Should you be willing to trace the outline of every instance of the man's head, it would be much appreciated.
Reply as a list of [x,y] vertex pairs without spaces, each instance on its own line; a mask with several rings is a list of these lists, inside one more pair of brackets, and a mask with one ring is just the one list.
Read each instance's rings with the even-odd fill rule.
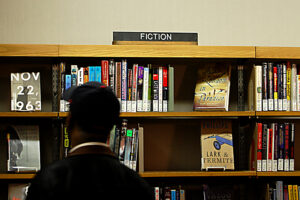
[[[98,141],[105,142],[109,133],[113,126],[119,122],[120,109],[120,105],[118,100],[113,92],[110,87],[106,87],[105,85],[98,82],[89,82],[77,87],[72,87],[64,93],[64,99],[70,101],[70,111],[68,121],[68,129],[72,134],[71,134],[76,140],[85,141]],[[74,137],[73,134],[76,134]]]

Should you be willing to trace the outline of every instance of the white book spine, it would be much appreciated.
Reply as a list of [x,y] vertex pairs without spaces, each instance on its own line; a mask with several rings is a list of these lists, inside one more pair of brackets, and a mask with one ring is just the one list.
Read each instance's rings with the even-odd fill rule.
[[267,160],[263,159],[265,160],[262,160],[262,171],[267,171]]
[[258,172],[262,171],[262,161],[261,160],[257,160],[257,171],[260,171]]
[[163,111],[163,68],[161,67],[159,67],[159,93],[158,108],[159,108],[158,111],[161,112]]
[[127,112],[132,112],[132,101],[131,100],[127,100],[127,102],[126,106]]
[[295,64],[292,65],[291,83],[291,110],[293,111],[297,111],[297,68]]
[[289,171],[294,171],[294,159],[289,159]]
[[297,77],[297,87],[295,88],[297,88],[296,103],[297,107],[297,111],[300,111],[300,75],[295,76]]
[[282,68],[283,74],[283,95],[284,93],[283,98],[282,109],[283,111],[287,111],[287,69],[285,63]]
[[263,99],[263,111],[268,111],[268,100],[267,99]]
[[148,108],[148,90],[149,84],[148,86],[149,82],[148,83],[149,79],[149,69],[150,68],[146,67],[144,69],[144,75],[143,80],[144,78],[143,83],[144,83],[143,86],[143,106],[142,110],[146,112],[147,112]]
[[289,159],[284,159],[284,171],[289,171]]
[[278,171],[283,171],[284,169],[284,160],[282,159],[278,159]]
[[78,70],[78,74],[77,85],[79,86],[83,84],[84,82],[84,70],[85,69],[81,68]]
[[276,172],[277,170],[277,160],[274,159],[272,165],[272,171]]

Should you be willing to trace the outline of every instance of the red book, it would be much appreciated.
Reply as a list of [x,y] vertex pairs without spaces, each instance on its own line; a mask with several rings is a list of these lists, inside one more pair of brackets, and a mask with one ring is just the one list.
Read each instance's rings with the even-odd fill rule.
[[273,147],[273,129],[268,129],[268,141],[267,148],[268,146],[267,152],[268,150],[267,159],[267,171],[272,171],[273,155],[272,157]]
[[261,162],[262,158],[262,123],[257,123],[257,171],[261,171],[261,166],[262,166]]
[[101,82],[107,86],[109,86],[109,64],[108,60],[102,60],[101,63],[102,68],[101,73],[101,78],[102,78]]

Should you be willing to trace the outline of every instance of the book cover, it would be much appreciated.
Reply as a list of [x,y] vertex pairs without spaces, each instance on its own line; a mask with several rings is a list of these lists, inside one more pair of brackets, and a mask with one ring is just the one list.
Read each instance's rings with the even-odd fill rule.
[[171,189],[171,200],[176,200],[176,189]]
[[29,186],[29,184],[20,183],[14,184],[10,184],[12,183],[8,184],[8,200],[25,200],[26,198]]
[[102,80],[102,76],[101,75],[102,71],[101,73],[102,69],[102,67],[100,66],[96,66],[94,67],[95,69],[95,81],[97,82],[101,82]]
[[291,109],[291,82],[292,68],[290,62],[287,62],[286,76],[287,82],[286,80],[287,87],[286,85],[287,105],[287,111],[290,111]]
[[144,77],[143,79],[144,75],[144,67],[142,66],[138,66],[138,74],[137,91],[137,111],[139,112],[143,111],[143,83]]
[[116,126],[115,133],[115,139],[114,148],[114,152],[117,157],[119,157],[120,143],[121,136],[121,132],[119,128],[117,127]]
[[242,65],[240,65],[237,67],[238,71],[237,69],[238,83],[238,87],[237,104],[238,104],[237,107],[238,111],[243,111],[244,109],[244,104],[245,106],[244,99],[244,66]]
[[159,109],[158,108],[159,92],[159,82],[158,67],[154,67],[153,70],[153,82],[152,80],[153,84],[152,90],[153,98],[152,104],[153,106],[153,112],[158,112]]
[[262,82],[263,80],[262,87],[262,101],[263,111],[268,111],[268,64],[264,62],[263,64],[262,62]]
[[71,86],[77,86],[77,79],[78,69],[77,65],[71,65]]
[[294,171],[294,153],[295,137],[295,125],[294,123],[290,123],[290,133],[289,140],[290,138],[289,145],[289,171]]
[[127,73],[128,71],[127,78],[128,76],[127,81],[127,106],[126,105],[127,112],[131,112],[132,110],[132,92],[133,76],[133,70],[132,68],[128,68]]
[[200,140],[201,146],[201,170],[217,169],[230,170],[234,170],[234,157],[233,153],[232,130],[232,125],[230,120],[202,120],[201,123],[201,142]]
[[258,111],[262,111],[262,66],[258,65],[256,65],[254,71],[255,69],[255,98],[256,106],[255,110]]
[[262,171],[262,123],[257,123],[257,171]]
[[127,62],[126,60],[122,60],[121,77],[121,112],[126,112],[127,100]]
[[155,200],[160,200],[159,189],[159,187],[155,187],[154,190],[154,194]]
[[275,64],[273,67],[273,81],[274,97],[274,111],[277,111],[278,109],[278,76],[277,67]]
[[137,169],[137,160],[139,149],[139,131],[135,129],[133,129],[133,138],[132,153],[132,168],[135,172]]
[[274,109],[274,97],[273,90],[274,92],[273,87],[273,63],[268,63],[268,109],[269,111],[273,111]]
[[40,72],[23,72],[21,73],[11,73],[10,79],[11,83],[11,111],[41,111],[41,93],[40,76]]
[[113,59],[109,60],[109,86],[111,87],[112,91],[115,91],[115,64]]
[[198,77],[195,90],[194,103],[194,111],[209,110],[221,110],[228,111],[229,99],[230,85],[230,81],[231,67],[229,66],[226,67],[222,66],[210,66],[212,67],[200,68],[198,71]]
[[163,112],[168,112],[168,71],[166,67],[163,67]]
[[8,171],[13,172],[30,172],[34,171],[37,172],[40,168],[40,150],[39,131],[39,127],[34,125],[20,125],[16,126],[11,126],[7,127],[6,132],[7,139],[8,145]]
[[133,73],[132,88],[132,111],[130,112],[136,112],[137,110],[137,92],[138,76],[138,64],[134,64],[133,67]]
[[101,63],[101,79],[102,83],[106,85],[106,86],[110,86],[109,83],[109,61],[107,60],[102,60]]
[[289,200],[289,194],[288,185],[284,185],[283,189],[284,187],[283,192],[283,194],[284,198],[282,199],[287,200]]
[[285,125],[284,143],[284,171],[289,171],[289,140],[290,142],[289,136],[290,132],[289,134],[289,123],[285,123],[284,125]]

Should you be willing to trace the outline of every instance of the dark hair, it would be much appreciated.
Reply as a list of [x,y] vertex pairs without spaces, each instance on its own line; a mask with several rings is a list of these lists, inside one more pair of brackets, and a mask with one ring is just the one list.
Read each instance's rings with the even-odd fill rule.
[[118,100],[115,95],[109,87],[93,87],[88,85],[76,88],[73,93],[70,105],[70,115],[68,119],[68,131],[72,131],[74,128],[76,126],[84,132],[86,133],[86,138],[90,140],[94,140],[95,139],[105,141],[110,131],[114,125],[119,123],[120,108],[120,104]]

